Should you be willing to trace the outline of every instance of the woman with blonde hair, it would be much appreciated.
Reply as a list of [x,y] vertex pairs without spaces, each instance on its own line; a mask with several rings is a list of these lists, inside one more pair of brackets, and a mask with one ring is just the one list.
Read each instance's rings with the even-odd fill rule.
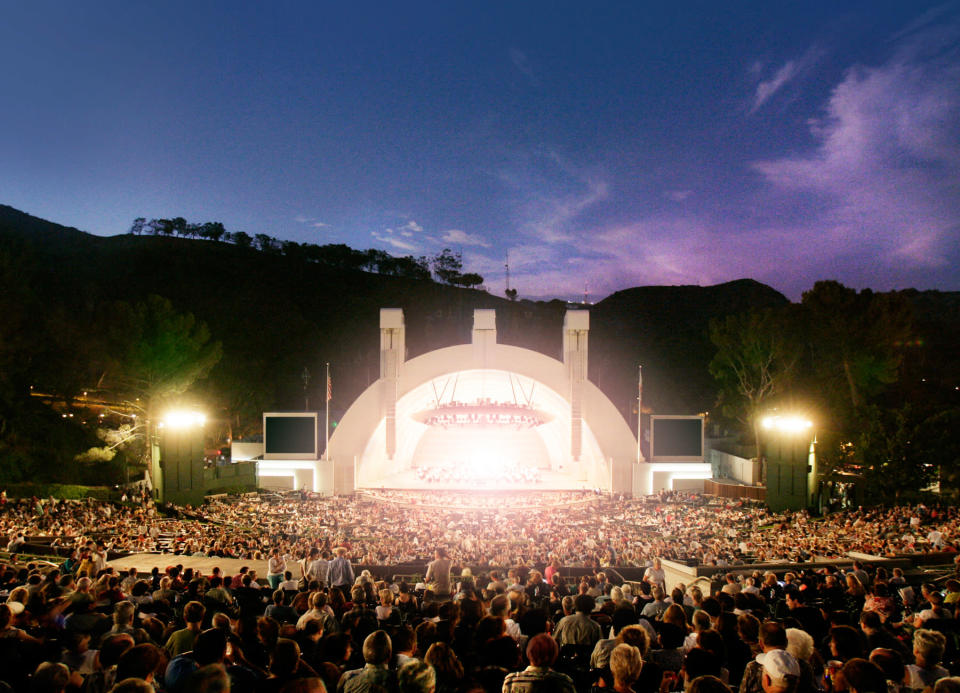
[[610,657],[610,668],[613,679],[613,690],[619,693],[637,693],[633,686],[640,676],[643,665],[643,660],[639,649],[633,646],[625,644],[619,644],[612,651]]
[[863,608],[866,598],[866,590],[858,577],[852,573],[847,573],[845,577],[847,588],[844,592],[844,598],[846,609],[850,614],[858,614]]

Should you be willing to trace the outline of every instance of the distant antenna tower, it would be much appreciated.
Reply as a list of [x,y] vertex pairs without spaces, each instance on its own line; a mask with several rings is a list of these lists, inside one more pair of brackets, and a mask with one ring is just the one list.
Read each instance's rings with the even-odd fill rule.
[[586,305],[588,304],[588,297],[589,295],[588,290],[588,286],[587,282],[585,282],[584,287],[584,293],[583,304]]
[[506,282],[505,295],[511,301],[515,301],[517,298],[517,290],[510,287],[509,255],[509,251],[507,251],[505,263],[505,278]]

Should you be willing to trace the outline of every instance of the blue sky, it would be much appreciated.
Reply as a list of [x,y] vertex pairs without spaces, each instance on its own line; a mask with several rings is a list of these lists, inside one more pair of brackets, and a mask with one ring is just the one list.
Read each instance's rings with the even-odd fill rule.
[[648,284],[709,284],[750,276],[796,298],[818,279],[837,279],[852,287],[960,290],[960,5],[914,2],[715,3],[553,2],[536,3],[96,2],[5,2],[0,32],[0,203],[105,236],[124,232],[136,216],[223,222],[228,228],[306,242],[383,248],[396,254],[431,255],[449,246],[501,296],[508,250],[513,284],[524,297],[604,296],[619,289]]

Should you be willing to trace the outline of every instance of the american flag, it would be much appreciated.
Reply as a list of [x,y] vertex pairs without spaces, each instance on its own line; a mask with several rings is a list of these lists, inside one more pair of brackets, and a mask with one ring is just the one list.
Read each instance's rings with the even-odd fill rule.
[[332,381],[328,373],[326,380],[326,400],[329,401],[332,399]]

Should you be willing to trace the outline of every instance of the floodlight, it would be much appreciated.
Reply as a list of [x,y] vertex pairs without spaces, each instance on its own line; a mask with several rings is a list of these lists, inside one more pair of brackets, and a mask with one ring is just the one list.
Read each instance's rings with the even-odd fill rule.
[[789,415],[785,416],[777,415],[771,415],[763,418],[761,422],[762,427],[769,430],[775,430],[782,433],[794,434],[806,431],[812,427],[812,422],[804,417],[796,415]]
[[201,427],[205,424],[206,418],[204,414],[193,411],[179,410],[181,411],[171,411],[166,414],[161,422],[164,427],[175,429],[183,429],[193,427]]

